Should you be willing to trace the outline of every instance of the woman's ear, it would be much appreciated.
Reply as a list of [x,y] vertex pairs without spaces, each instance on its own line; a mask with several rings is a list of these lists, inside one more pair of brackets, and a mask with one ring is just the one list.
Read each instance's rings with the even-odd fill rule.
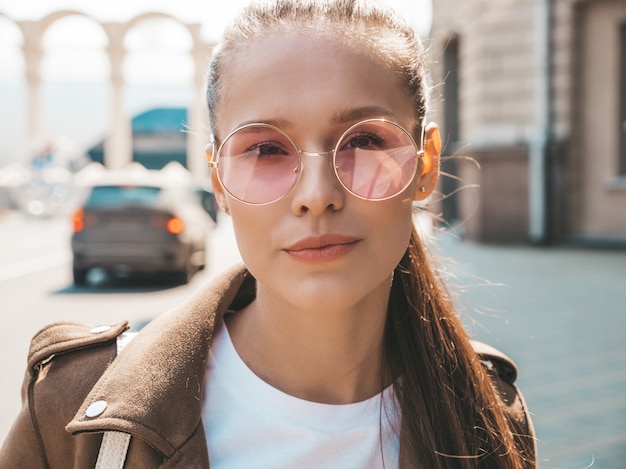
[[[212,189],[218,203],[220,207],[226,214],[230,213],[227,202],[225,191],[219,180],[217,173],[217,169],[212,167],[210,170],[211,172],[210,176]],[[208,162],[212,161],[212,151],[213,145],[209,143],[205,148],[205,154]]]
[[423,154],[420,159],[416,189],[414,200],[424,200],[432,193],[436,186],[438,180],[441,148],[441,140],[438,126],[434,123],[429,123],[425,129]]

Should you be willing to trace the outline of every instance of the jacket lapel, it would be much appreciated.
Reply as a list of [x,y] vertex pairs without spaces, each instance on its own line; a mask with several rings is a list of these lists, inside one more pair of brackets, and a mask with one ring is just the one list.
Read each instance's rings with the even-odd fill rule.
[[[254,297],[254,281],[243,267],[238,266],[207,286],[186,303],[154,319],[139,333],[110,366],[91,390],[75,417],[65,428],[72,433],[89,432],[118,431],[129,433],[142,439],[169,458],[184,444],[200,423],[201,410],[208,352],[216,324],[220,322],[224,312],[230,308],[238,309]],[[86,415],[88,407],[96,401],[104,401],[107,407],[98,415],[91,418]]]

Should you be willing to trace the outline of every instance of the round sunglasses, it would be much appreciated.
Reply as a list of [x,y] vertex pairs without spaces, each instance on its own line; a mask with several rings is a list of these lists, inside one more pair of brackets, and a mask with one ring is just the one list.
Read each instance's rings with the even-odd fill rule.
[[[259,205],[272,203],[282,198],[293,188],[304,169],[302,156],[323,156],[332,155],[332,166],[337,179],[348,192],[361,199],[373,201],[387,200],[403,192],[415,177],[419,159],[423,153],[409,132],[397,123],[383,119],[369,119],[354,124],[343,133],[332,150],[321,152],[310,152],[300,149],[288,135],[276,126],[264,123],[250,123],[237,128],[227,136],[215,151],[216,143],[212,138],[213,152],[209,166],[216,168],[220,183],[231,196],[244,203]],[[422,128],[422,146],[424,137]]]

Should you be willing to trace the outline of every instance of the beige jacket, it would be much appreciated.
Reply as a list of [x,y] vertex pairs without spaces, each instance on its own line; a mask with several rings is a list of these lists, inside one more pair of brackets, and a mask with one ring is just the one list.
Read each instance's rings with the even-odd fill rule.
[[[28,358],[28,368],[22,389],[23,407],[0,452],[0,469],[59,468],[94,468],[104,431],[126,432],[132,435],[126,461],[126,468],[209,468],[208,454],[204,429],[200,418],[208,351],[215,326],[227,309],[239,309],[254,298],[254,279],[241,267],[228,272],[185,304],[154,319],[136,336],[116,359],[116,340],[128,327],[126,322],[98,328],[75,323],[55,323],[43,329],[33,338]],[[484,357],[492,362],[502,375],[495,380],[511,417],[526,435],[533,436],[533,430],[521,396],[513,384],[516,374],[513,363],[494,349]],[[92,404],[97,403],[102,411],[94,415]]]

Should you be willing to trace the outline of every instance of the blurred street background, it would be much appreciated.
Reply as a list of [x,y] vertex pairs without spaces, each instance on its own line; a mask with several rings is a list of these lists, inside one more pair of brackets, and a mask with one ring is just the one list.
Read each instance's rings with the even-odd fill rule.
[[[501,349],[520,365],[519,381],[536,423],[541,469],[626,468],[626,92],[626,3],[622,0],[384,0],[399,9],[423,38],[430,54],[429,72],[433,85],[429,119],[439,123],[445,145],[439,194],[430,200],[429,211],[444,221],[419,223],[434,236],[431,248],[438,257],[465,324],[475,337]],[[20,409],[20,387],[30,337],[50,321],[65,320],[97,324],[126,319],[136,328],[182,301],[239,259],[229,218],[222,214],[205,226],[206,258],[201,270],[202,251],[190,256],[174,278],[134,276],[123,256],[108,268],[77,265],[79,244],[71,242],[75,233],[102,226],[111,239],[139,230],[160,231],[164,253],[189,225],[185,213],[163,212],[161,205],[152,203],[138,180],[159,173],[162,179],[180,178],[178,186],[201,196],[188,204],[213,216],[204,152],[208,131],[204,100],[204,73],[212,51],[225,23],[246,1],[154,0],[87,2],[80,0],[0,0],[0,350],[5,358],[0,396],[0,442]],[[108,197],[140,196],[143,207],[129,206],[115,213],[92,194],[83,206],[88,190],[115,170],[135,183],[117,183],[104,190]]]

